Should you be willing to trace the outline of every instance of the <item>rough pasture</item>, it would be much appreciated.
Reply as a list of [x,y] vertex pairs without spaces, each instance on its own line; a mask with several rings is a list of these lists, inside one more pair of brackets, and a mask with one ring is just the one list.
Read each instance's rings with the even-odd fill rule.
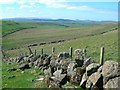
[[[35,43],[39,45],[42,41],[43,42],[47,43],[60,40],[70,40],[78,38],[80,38],[93,35],[104,33],[104,32],[112,30],[117,27],[117,24],[107,24],[103,25],[103,24],[90,25],[86,24],[88,25],[82,25],[79,23],[72,24],[70,23],[66,23],[64,24],[69,26],[70,27],[65,27],[57,25],[53,23],[44,24],[46,23],[40,24],[38,22],[36,26],[36,24],[34,25],[35,24],[31,25],[35,27],[36,28],[28,29],[21,30],[6,36],[3,39],[3,48],[5,49],[18,48],[28,46]],[[4,27],[3,30],[4,32]],[[29,24],[28,22],[27,24]],[[13,41],[14,39],[14,43]]]
[[[117,32],[118,34],[117,29],[116,31],[108,32],[107,33],[94,36],[90,36],[77,39],[63,42],[62,43],[48,44],[45,45],[32,47],[33,52],[36,49],[38,53],[40,53],[42,48],[44,48],[44,52],[47,53],[51,53],[51,48],[54,47],[56,48],[56,53],[58,53],[64,51],[68,51],[69,47],[73,47],[73,49],[80,48],[78,47],[85,48],[88,50],[88,54],[94,58],[96,62],[97,60],[98,62],[99,56],[98,58],[99,54],[99,48],[103,46],[105,47],[105,60],[108,59],[108,60],[113,59],[118,60],[118,40],[117,36],[118,38],[117,34],[118,36]],[[29,51],[25,48],[22,48],[14,50],[9,50],[5,53],[9,55],[7,56],[14,56],[12,57],[19,55],[19,54],[24,52],[28,52]]]
[[[29,45],[33,45],[35,46],[31,47],[33,52],[35,52],[36,49],[37,51],[37,55],[40,54],[42,49],[44,49],[44,53],[47,53],[49,56],[51,53],[51,48],[54,47],[56,48],[55,53],[57,55],[61,52],[68,52],[69,48],[69,47],[73,47],[73,51],[74,50],[78,48],[85,48],[87,51],[88,55],[90,55],[95,62],[99,62],[100,48],[100,47],[104,46],[105,47],[105,51],[104,60],[114,60],[119,61],[118,58],[118,32],[116,28],[118,24],[114,23],[94,24],[90,24],[70,23],[58,23],[54,22],[50,23],[36,22],[20,22],[23,23],[26,27],[29,23],[29,26],[33,26],[36,28],[28,29],[24,29],[10,34],[4,37],[3,38],[3,49],[5,49],[5,52],[6,56],[11,57],[15,57],[21,55],[21,54],[24,55],[29,53],[28,50],[27,46]],[[39,82],[34,82],[35,79],[41,77],[42,74],[44,73],[39,70],[34,68],[26,70],[25,69],[25,73],[20,71],[11,72],[10,76],[9,77],[9,73],[5,71],[15,70],[12,67],[11,69],[12,65],[15,66],[17,65],[15,64],[7,64],[3,63],[3,74],[6,76],[3,76],[4,80],[3,79],[4,85],[4,87],[8,87],[12,86],[13,87],[15,86],[10,83],[12,82],[16,83],[17,82],[20,80],[17,76],[21,78],[23,77],[22,84],[19,82],[17,86],[16,84],[16,87],[30,87],[28,86],[35,87],[41,87],[41,85],[45,87],[47,86],[43,83]],[[7,27],[5,24],[3,31],[16,30],[16,28],[14,27],[11,27],[15,29],[11,29],[10,24],[7,24]],[[65,85],[71,86],[73,85],[69,83]],[[13,25],[14,26],[14,25],[18,28],[20,28],[15,25],[16,21]],[[64,40],[64,42],[60,42],[60,40]],[[73,60],[75,60],[75,56],[73,56]],[[57,41],[59,41],[58,43],[54,43]],[[10,70],[7,69],[11,68],[10,69]],[[8,80],[11,79],[11,80],[12,81]],[[9,82],[8,83],[8,84],[5,83]],[[13,48],[12,50],[10,49]],[[34,75],[32,74],[35,73]],[[37,47],[36,45],[37,43]]]

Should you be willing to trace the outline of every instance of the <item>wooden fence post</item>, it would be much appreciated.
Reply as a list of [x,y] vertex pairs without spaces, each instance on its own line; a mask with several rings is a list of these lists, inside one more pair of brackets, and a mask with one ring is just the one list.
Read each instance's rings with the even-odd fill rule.
[[70,47],[69,52],[71,60],[72,60],[72,55],[73,49],[74,48]]
[[55,48],[53,46],[52,48],[52,54],[56,53],[55,52]]
[[104,47],[101,47],[100,58],[100,63],[99,61],[100,65],[103,65],[104,61]]
[[87,49],[83,49],[83,52],[85,56],[87,55],[86,50]]
[[34,53],[36,57],[37,51],[36,53],[36,48]]
[[30,47],[28,47],[29,49],[30,54],[34,54],[33,53]]
[[86,50],[87,49],[83,49],[83,57],[84,61],[87,55]]
[[43,51],[44,51],[42,47],[41,51],[41,55],[43,55]]
[[3,49],[2,51],[1,49],[3,57],[5,58],[6,56]]

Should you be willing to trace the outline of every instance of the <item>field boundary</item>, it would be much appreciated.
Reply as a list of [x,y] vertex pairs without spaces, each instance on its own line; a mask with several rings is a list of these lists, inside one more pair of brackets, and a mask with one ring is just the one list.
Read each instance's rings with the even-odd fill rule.
[[14,33],[22,30],[35,28],[37,27],[32,27],[28,28],[23,28],[12,31],[1,36],[4,37]]
[[[66,41],[75,40],[79,38],[74,38],[72,39],[68,39],[64,40],[64,39],[53,41],[49,42],[45,42],[35,43],[27,45],[27,47],[30,47],[41,46],[49,44],[49,45],[52,44],[62,43]],[[87,37],[92,36],[90,37],[100,35],[104,35],[105,34],[113,31],[117,31],[118,29],[119,28],[115,28],[113,29],[112,29],[108,31],[103,32],[98,34],[94,34],[94,35],[93,34],[85,36],[83,37]],[[9,50],[14,50],[22,48],[25,48],[23,47],[15,47],[17,48],[6,49]],[[25,45],[25,47],[26,47],[26,46]]]

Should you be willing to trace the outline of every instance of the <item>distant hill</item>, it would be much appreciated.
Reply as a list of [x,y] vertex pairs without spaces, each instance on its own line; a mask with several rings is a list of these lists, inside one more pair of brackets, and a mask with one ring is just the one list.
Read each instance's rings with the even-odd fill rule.
[[48,19],[34,18],[5,18],[1,20],[8,20],[21,21],[31,21],[44,22],[58,22],[71,23],[81,23],[85,24],[88,23],[92,24],[96,24],[99,23],[97,24],[104,23],[117,23],[117,21],[99,21],[85,20],[78,20],[64,19]]

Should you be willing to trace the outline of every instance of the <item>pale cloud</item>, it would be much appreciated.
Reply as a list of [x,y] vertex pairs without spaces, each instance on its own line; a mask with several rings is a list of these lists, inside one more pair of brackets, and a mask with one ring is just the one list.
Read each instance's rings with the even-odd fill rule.
[[113,11],[100,9],[95,8],[87,6],[67,6],[66,10],[67,9],[74,10],[87,11],[88,11],[101,14],[118,14],[118,12],[117,11]]
[[101,10],[95,10],[96,13],[103,14],[116,14],[117,16],[118,12],[117,11],[113,11]]
[[38,2],[47,6],[47,7],[58,8],[66,8],[68,6],[63,3],[68,2],[68,0],[38,0]]
[[32,8],[33,4],[30,3],[31,0],[30,1],[26,0],[19,0],[16,2],[20,5],[19,9],[30,8]]
[[[19,4],[20,4],[20,9],[25,8],[32,8],[36,3],[43,4],[48,7],[51,8],[66,8],[67,6],[68,5],[63,4],[69,0],[28,0],[30,1],[26,0],[20,0],[16,2]],[[25,5],[28,4],[30,5]]]
[[25,4],[27,2],[24,0],[20,0],[16,3],[21,4]]
[[29,3],[34,3],[35,1],[39,1],[37,0],[0,0],[0,4],[9,4],[16,3],[20,4]]
[[48,5],[50,3],[59,4],[57,3],[70,2],[119,2],[119,0],[0,0],[0,4],[9,4],[17,2],[17,3],[22,4],[26,2],[29,3],[33,3],[33,4],[37,2],[43,3]]
[[30,5],[24,5],[24,4],[20,6],[20,9],[28,8],[32,8],[32,6]]
[[38,11],[36,10],[30,10],[30,12],[34,13]]
[[17,3],[20,4],[24,4],[29,3],[27,4],[33,5],[39,1],[37,0],[18,0]]
[[9,11],[13,10],[15,9],[11,7],[7,7],[6,10]]
[[14,3],[18,0],[0,0],[0,4],[9,4]]
[[56,8],[63,8],[68,9],[81,10],[93,10],[93,8],[88,6],[72,6],[65,4],[70,1],[66,0],[39,0],[39,3],[46,5],[47,7]]
[[28,0],[30,1],[26,0],[20,0],[16,2],[20,5],[20,9],[28,8],[32,8],[37,2],[39,0]]
[[86,11],[90,11],[95,9],[93,7],[85,6],[67,6],[67,9],[75,10],[79,10],[84,11],[82,10]]
[[[1,5],[2,4],[6,4],[17,3],[21,6],[18,8],[22,9],[27,8],[33,8],[31,7],[35,6],[36,3],[43,4],[47,7],[50,8],[64,8],[70,10],[76,10],[85,11],[89,11],[97,13],[105,14],[106,13],[116,13],[118,12],[108,11],[102,10],[94,8],[95,7],[83,6],[85,5],[81,6],[73,6],[66,4],[69,2],[83,2],[83,0],[73,0],[75,1],[71,0],[0,0]],[[91,2],[95,0],[88,0],[86,0],[90,2],[91,1]],[[106,1],[108,0],[103,0]],[[116,1],[118,0],[113,0]],[[8,10],[10,9],[9,7]],[[99,1],[101,0],[97,0]],[[111,1],[112,3],[112,0]]]

